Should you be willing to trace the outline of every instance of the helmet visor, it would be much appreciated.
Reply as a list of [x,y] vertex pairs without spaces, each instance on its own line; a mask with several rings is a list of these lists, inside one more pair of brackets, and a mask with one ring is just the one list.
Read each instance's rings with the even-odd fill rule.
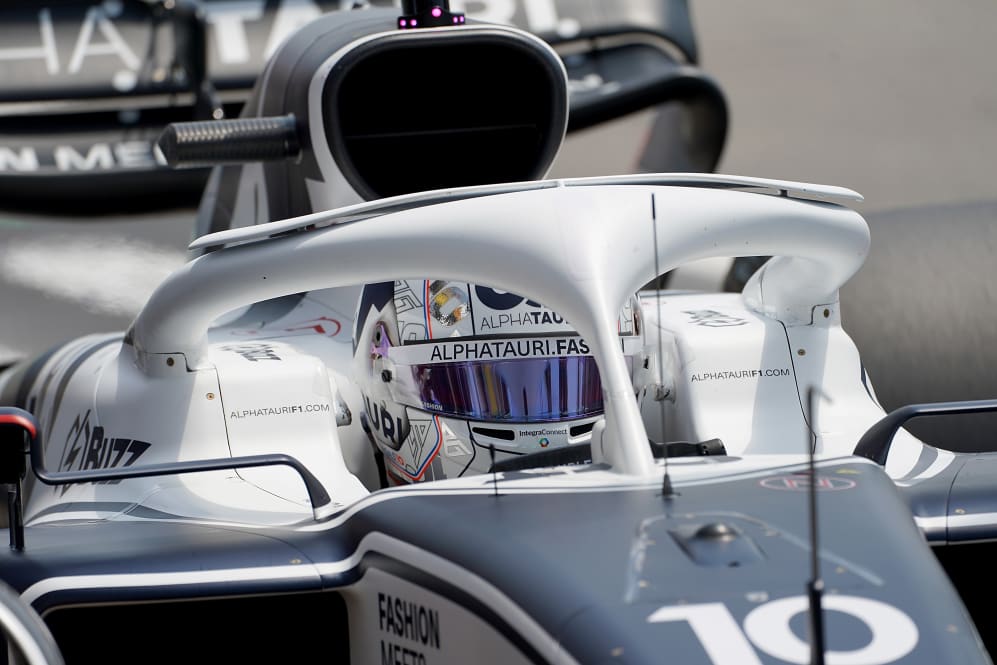
[[571,356],[567,357],[538,357],[507,360],[485,360],[411,365],[409,369],[419,403],[413,405],[439,414],[473,420],[513,423],[547,422],[580,418],[601,414],[603,410],[603,396],[598,369],[592,356]]

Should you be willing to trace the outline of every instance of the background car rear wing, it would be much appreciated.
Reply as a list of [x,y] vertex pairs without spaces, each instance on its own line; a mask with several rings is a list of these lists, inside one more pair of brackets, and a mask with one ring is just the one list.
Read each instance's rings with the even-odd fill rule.
[[[231,3],[214,0],[188,0],[175,6],[200,8],[206,41],[205,60],[201,64],[191,48],[191,31],[158,1],[111,3],[80,0],[56,3],[12,2],[0,9],[0,74],[6,85],[0,92],[0,192],[12,206],[69,208],[79,198],[99,206],[158,206],[166,202],[194,202],[205,182],[207,170],[172,172],[155,153],[154,142],[169,122],[197,120],[196,105],[205,106],[205,95],[197,95],[200,66],[228,117],[238,116],[264,63],[288,35],[319,16],[354,4],[337,0],[290,0]],[[478,20],[512,24],[539,35],[555,46],[571,79],[569,132],[638,110],[665,104],[639,162],[648,170],[711,171],[719,159],[727,129],[726,104],[718,85],[695,68],[696,46],[686,0],[627,0],[587,4],[566,0],[518,0],[514,2],[469,2],[468,25]],[[382,0],[370,5],[395,6]]]

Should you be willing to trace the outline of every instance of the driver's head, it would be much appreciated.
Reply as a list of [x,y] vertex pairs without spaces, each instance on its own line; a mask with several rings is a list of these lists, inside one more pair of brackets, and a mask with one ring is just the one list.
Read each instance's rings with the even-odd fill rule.
[[[545,306],[518,295],[468,283],[425,280],[378,283],[364,287],[354,331],[354,369],[364,400],[363,424],[385,458],[387,471],[395,482],[409,482],[487,472],[492,462],[489,447],[494,446],[497,459],[589,441],[593,425],[603,414],[602,389],[598,371],[587,344],[562,317]],[[631,298],[621,312],[618,323],[623,350],[631,362],[643,350],[637,299]]]

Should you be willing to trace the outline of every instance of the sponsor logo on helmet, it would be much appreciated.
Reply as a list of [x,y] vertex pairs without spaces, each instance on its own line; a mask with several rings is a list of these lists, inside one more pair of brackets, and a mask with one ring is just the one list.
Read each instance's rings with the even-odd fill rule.
[[590,355],[590,350],[586,342],[580,338],[546,338],[542,339],[531,339],[443,343],[433,346],[430,361],[461,361],[491,359]]
[[493,333],[498,330],[519,329],[527,331],[550,332],[570,329],[564,318],[537,302],[516,294],[500,291],[487,287],[476,285],[472,289],[476,300],[473,304],[475,325],[479,333]]
[[476,285],[474,289],[475,294],[484,305],[495,310],[508,310],[516,308],[525,301],[527,305],[537,308],[543,307],[538,303],[518,295],[493,289],[485,286]]
[[569,433],[567,428],[551,429],[542,428],[530,430],[523,429],[519,431],[519,437],[529,437],[531,438],[540,436],[545,438],[548,436],[565,436]]
[[379,439],[395,450],[399,449],[408,433],[401,417],[394,416],[385,406],[372,401],[368,396],[363,395],[364,407],[367,416],[366,420],[375,436],[379,433]]
[[433,281],[429,287],[431,299],[430,309],[435,320],[448,327],[452,327],[467,316],[469,312],[468,296],[464,290],[454,285],[447,285],[442,281]]

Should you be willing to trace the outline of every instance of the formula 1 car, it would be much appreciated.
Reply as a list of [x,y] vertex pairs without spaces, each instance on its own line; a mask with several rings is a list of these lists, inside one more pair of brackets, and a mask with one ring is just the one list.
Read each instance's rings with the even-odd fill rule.
[[[830,200],[855,199],[847,190],[770,181],[692,175],[533,182],[398,197],[200,239],[224,247],[198,258],[164,282],[126,334],[81,339],[40,360],[12,389],[31,411],[3,409],[3,480],[19,488],[11,498],[11,550],[2,556],[2,577],[44,616],[68,661],[130,661],[169,625],[172,639],[154,646],[164,658],[303,659],[320,657],[347,662],[610,662],[797,663],[989,663],[963,602],[932,551],[993,537],[992,458],[936,451],[898,430],[904,419],[928,408],[884,416],[862,374],[858,352],[841,328],[836,290],[861,265],[869,235],[861,216]],[[270,327],[211,323],[245,302],[423,273],[528,294],[571,320],[598,362],[605,411],[584,451],[591,462],[565,466],[522,454],[515,469],[381,490],[351,470],[351,454],[369,450],[353,411],[361,408],[346,373],[352,345],[334,335],[305,334],[293,311]],[[642,293],[652,394],[663,398],[642,415],[613,317],[628,295],[663,270],[692,258],[743,252],[747,247],[778,255],[741,294]],[[823,576],[826,660],[809,660],[812,643],[800,624]],[[656,458],[651,441],[722,442],[720,454]],[[425,448],[439,452],[447,443],[438,419]],[[808,512],[808,492],[820,507],[817,518]],[[24,478],[26,432],[32,472]],[[108,625],[114,639],[93,640]]]
[[[83,201],[89,210],[195,203],[203,188],[207,169],[170,170],[153,148],[162,128],[170,122],[238,116],[263,65],[292,32],[323,15],[400,4],[395,0],[239,0],[77,0],[42,3],[17,0],[0,8],[0,189],[6,206],[76,211]],[[476,0],[467,3],[468,19],[512,24],[542,37],[557,48],[571,79],[571,132],[648,107],[656,109],[646,145],[634,166],[646,170],[712,171],[720,156],[727,129],[726,101],[715,83],[696,68],[697,46],[686,0],[618,0],[582,4],[571,0]]]
[[[191,246],[197,257],[161,284],[127,332],[78,339],[0,375],[0,482],[9,484],[9,551],[0,556],[0,577],[42,616],[68,662],[160,660],[325,660],[356,663],[568,662],[799,663],[989,663],[986,569],[994,536],[993,455],[959,455],[924,444],[901,428],[910,416],[994,409],[995,402],[919,405],[885,414],[841,321],[838,290],[860,267],[869,250],[869,227],[847,204],[861,197],[844,188],[731,176],[682,173],[559,180],[541,178],[566,126],[567,79],[549,45],[520,30],[487,25],[397,31],[414,13],[370,11],[298,33],[275,54],[241,119],[171,126],[159,142],[167,162],[218,165],[200,211],[203,234]],[[535,433],[510,441],[500,427],[476,428],[450,392],[410,393],[417,378],[466,366],[473,354],[485,374],[514,378],[510,366],[592,368],[568,405],[599,404],[591,426],[551,448],[561,419],[534,419]],[[402,60],[424,72],[444,63],[503,63],[507,86],[481,98],[497,115],[448,132],[447,103],[478,98],[474,78],[462,78],[463,98],[439,83],[400,116],[374,113],[350,89],[382,93]],[[574,331],[528,330],[529,346],[491,337],[476,346],[445,333],[494,309],[479,297],[465,313],[449,300],[463,282],[488,286],[493,294],[520,294],[507,309],[565,318]],[[773,256],[738,293],[687,293],[643,288],[677,265],[707,256]],[[393,298],[422,317],[442,356],[427,356],[427,345],[365,337],[374,303],[364,284],[405,284],[428,276],[444,285]],[[373,379],[428,414],[399,426],[387,400],[366,401],[360,384]],[[428,480],[434,461],[484,459],[485,472]],[[619,313],[636,291],[636,346],[624,340]],[[407,429],[395,457],[375,453],[371,440]],[[382,466],[421,482],[388,488]],[[465,157],[475,152],[497,158],[483,167]]]

